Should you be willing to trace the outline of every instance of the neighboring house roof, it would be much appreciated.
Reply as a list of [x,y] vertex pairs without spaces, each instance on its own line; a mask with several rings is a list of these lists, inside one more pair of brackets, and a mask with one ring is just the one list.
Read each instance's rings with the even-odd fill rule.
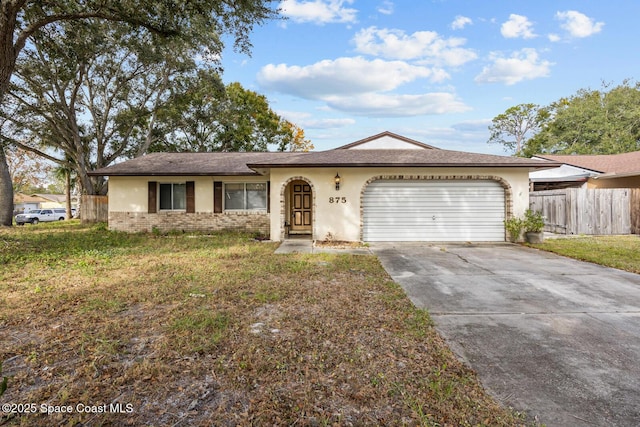
[[582,168],[601,173],[600,178],[640,175],[640,151],[626,153],[605,155],[536,155],[537,158],[547,159]]
[[57,203],[63,203],[66,201],[66,197],[63,193],[62,195],[58,194],[34,194],[31,196],[38,197],[39,197],[48,201],[51,201]]
[[530,172],[529,177],[531,182],[586,182],[590,176],[598,175],[598,173],[585,169],[565,164],[560,165],[562,166],[551,169],[539,170]]
[[345,149],[376,149],[383,148],[383,144],[387,143],[391,140],[395,140],[403,145],[408,149],[437,149],[439,148],[390,132],[386,131],[379,134],[353,142],[343,146],[337,147],[336,150]]
[[47,200],[37,195],[29,195],[22,193],[16,192],[14,195],[14,203],[18,204],[31,203],[40,203],[45,201]]

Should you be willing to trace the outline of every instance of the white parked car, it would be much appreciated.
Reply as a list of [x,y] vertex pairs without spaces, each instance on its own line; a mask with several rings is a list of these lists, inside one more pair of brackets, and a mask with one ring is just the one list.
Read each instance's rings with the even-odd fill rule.
[[30,212],[16,215],[15,220],[17,225],[23,225],[26,223],[37,224],[40,222],[49,222],[53,221],[64,220],[66,216],[66,209],[54,208],[56,209],[41,209],[31,210]]

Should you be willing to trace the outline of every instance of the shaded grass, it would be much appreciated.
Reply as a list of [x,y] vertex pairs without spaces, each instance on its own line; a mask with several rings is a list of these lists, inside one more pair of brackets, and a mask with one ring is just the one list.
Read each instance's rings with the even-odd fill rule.
[[623,270],[636,273],[640,273],[640,236],[636,235],[625,235],[623,236],[588,236],[571,238],[553,239],[547,239],[541,244],[529,245],[536,248],[556,253],[565,256]]
[[427,311],[415,309],[373,256],[273,254],[276,244],[257,242],[243,234],[223,233],[212,236],[123,234],[78,225],[70,228],[23,228],[0,231],[0,244],[12,247],[2,254],[0,278],[0,361],[9,380],[7,391],[0,402],[32,402],[60,405],[128,403],[135,409],[129,414],[4,415],[9,425],[177,425],[525,425],[522,417],[502,408],[484,393],[473,373],[455,358],[435,331]]

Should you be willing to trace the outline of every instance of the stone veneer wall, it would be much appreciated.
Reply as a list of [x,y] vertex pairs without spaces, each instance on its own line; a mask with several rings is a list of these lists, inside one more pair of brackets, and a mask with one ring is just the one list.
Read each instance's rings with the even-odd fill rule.
[[108,224],[110,230],[130,232],[151,232],[154,228],[161,232],[177,231],[194,232],[209,232],[225,230],[238,230],[250,232],[257,232],[268,237],[270,230],[270,217],[269,213],[253,212],[202,213],[169,212],[153,213],[121,212],[109,212]]

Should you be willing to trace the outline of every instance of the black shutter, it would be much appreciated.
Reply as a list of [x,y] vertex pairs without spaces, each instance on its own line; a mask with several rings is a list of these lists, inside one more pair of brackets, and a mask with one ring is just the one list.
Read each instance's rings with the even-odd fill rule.
[[268,181],[266,186],[267,196],[267,213],[270,213],[270,181]]
[[189,213],[195,213],[195,182],[193,181],[187,181],[186,184],[186,212]]
[[214,181],[214,213],[222,213],[222,203],[223,199],[222,190],[222,182],[218,181]]
[[148,182],[148,213],[156,213],[157,211],[157,182]]

